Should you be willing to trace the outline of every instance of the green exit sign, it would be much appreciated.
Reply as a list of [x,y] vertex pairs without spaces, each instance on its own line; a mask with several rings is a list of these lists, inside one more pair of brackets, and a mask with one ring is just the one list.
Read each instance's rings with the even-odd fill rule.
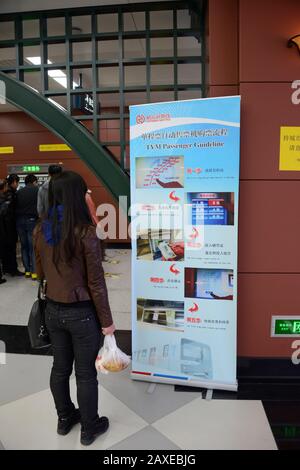
[[271,335],[273,337],[300,337],[300,316],[272,316]]
[[23,172],[26,173],[30,173],[39,172],[40,170],[40,166],[36,165],[26,165],[24,166],[23,167]]

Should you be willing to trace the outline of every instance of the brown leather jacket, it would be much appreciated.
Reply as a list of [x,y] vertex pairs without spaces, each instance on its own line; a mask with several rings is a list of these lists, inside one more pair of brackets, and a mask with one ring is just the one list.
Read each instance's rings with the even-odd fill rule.
[[62,303],[72,303],[82,301],[92,300],[101,324],[102,328],[109,327],[113,322],[112,316],[109,304],[107,290],[102,263],[102,253],[100,240],[97,238],[95,226],[89,226],[84,236],[80,238],[77,248],[76,255],[72,261],[72,265],[70,266],[63,262],[59,262],[59,273],[52,260],[53,248],[45,240],[42,231],[41,223],[38,223],[34,231],[33,240],[36,259],[36,269],[39,279],[47,279],[47,297],[54,301]]

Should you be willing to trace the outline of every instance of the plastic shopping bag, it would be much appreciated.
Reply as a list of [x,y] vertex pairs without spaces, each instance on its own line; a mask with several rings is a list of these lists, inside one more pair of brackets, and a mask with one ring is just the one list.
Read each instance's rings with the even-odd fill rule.
[[103,347],[100,350],[96,359],[95,365],[97,370],[101,372],[106,374],[109,372],[118,372],[123,370],[128,367],[131,358],[121,351],[117,346],[116,341],[114,335],[105,335]]

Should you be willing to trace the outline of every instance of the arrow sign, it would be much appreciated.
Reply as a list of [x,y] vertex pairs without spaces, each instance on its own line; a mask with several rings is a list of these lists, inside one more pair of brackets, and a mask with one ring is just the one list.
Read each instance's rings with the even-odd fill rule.
[[175,195],[175,191],[173,191],[169,194],[169,198],[174,201],[176,202],[180,200],[180,198],[176,196]]
[[198,237],[199,235],[199,234],[198,230],[194,227],[193,228],[193,232],[189,237],[189,238],[194,239]]
[[180,273],[180,272],[175,266],[177,265],[173,264],[172,264],[170,268],[170,271],[174,274],[176,275]]
[[190,308],[189,311],[190,312],[197,312],[199,309],[198,304],[194,303],[193,305],[194,306]]

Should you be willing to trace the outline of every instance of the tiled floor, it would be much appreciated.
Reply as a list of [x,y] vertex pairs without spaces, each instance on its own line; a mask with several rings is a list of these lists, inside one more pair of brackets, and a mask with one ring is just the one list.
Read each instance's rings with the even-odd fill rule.
[[[276,449],[276,445],[260,401],[214,400],[207,401],[199,397],[199,392],[175,392],[172,385],[158,385],[149,394],[149,383],[131,381],[128,369],[122,373],[99,377],[100,381],[99,406],[101,413],[109,416],[111,423],[109,432],[96,440],[90,449],[143,449],[154,450],[163,449],[167,450],[182,449]],[[56,434],[56,416],[52,398],[48,385],[51,362],[51,358],[43,356],[19,355],[7,354],[7,365],[0,366],[0,439],[5,449],[85,449],[79,444],[80,426],[76,426],[68,436],[63,437]],[[75,380],[72,379],[71,386],[72,394],[76,403]]]
[[276,445],[273,437],[262,405],[260,401],[224,400],[213,400],[209,401],[201,399],[197,399],[154,423],[153,426],[164,435],[182,449],[207,450],[221,449],[226,450],[233,450],[237,449],[250,450],[268,450],[276,449]]

